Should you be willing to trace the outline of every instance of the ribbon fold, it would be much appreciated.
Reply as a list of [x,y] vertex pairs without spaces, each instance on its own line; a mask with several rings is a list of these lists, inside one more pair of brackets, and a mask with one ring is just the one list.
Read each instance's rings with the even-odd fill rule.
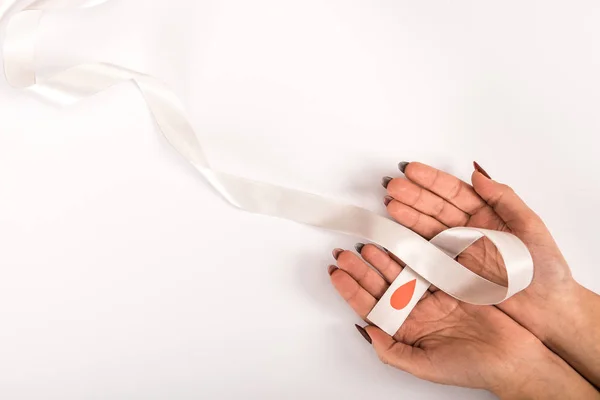
[[[133,81],[139,89],[160,130],[175,149],[194,166],[224,199],[236,207],[247,211],[286,219],[362,238],[387,248],[409,266],[405,268],[367,318],[391,335],[396,332],[424,292],[432,284],[459,300],[478,305],[487,305],[500,303],[529,285],[533,276],[533,262],[525,245],[516,237],[508,233],[472,228],[451,228],[441,233],[429,242],[407,228],[363,208],[342,204],[312,194],[261,182],[257,182],[212,169],[204,155],[200,142],[188,120],[183,106],[177,97],[161,82],[156,78],[112,64],[102,63],[81,64],[58,73],[47,79],[38,82],[34,68],[35,42],[35,31],[44,10],[95,6],[109,0],[17,0],[0,9],[0,22],[7,21],[6,34],[3,46],[4,69],[7,81],[11,86],[29,91],[58,106],[70,105],[124,81]],[[507,286],[498,285],[472,272],[453,259],[483,235],[496,245],[504,260],[508,281]],[[390,303],[392,295],[403,283],[416,281],[414,293],[408,304],[400,309],[394,308]]]

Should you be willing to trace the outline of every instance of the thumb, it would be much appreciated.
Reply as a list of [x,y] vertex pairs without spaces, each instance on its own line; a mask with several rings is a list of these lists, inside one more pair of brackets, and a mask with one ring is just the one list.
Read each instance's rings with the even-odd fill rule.
[[382,362],[419,377],[431,380],[431,372],[432,370],[430,362],[423,349],[414,347],[397,341],[392,337],[380,329],[374,326],[368,326],[363,328],[370,338],[375,351]]
[[541,220],[534,211],[530,209],[520,197],[516,194],[512,188],[504,184],[499,183],[491,179],[476,168],[472,175],[472,186],[479,196],[492,208],[508,227],[512,230],[523,232],[542,225]]

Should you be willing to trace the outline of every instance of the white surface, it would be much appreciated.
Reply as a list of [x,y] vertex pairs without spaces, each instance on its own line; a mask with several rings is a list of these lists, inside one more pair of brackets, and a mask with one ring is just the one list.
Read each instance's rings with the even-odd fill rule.
[[[0,84],[0,397],[10,399],[365,398],[397,398],[412,394],[424,399],[450,398],[477,399],[493,398],[487,393],[429,384],[382,365],[352,325],[358,320],[329,285],[327,273],[331,247],[350,247],[355,240],[287,222],[238,212],[217,198],[156,131],[135,88],[124,84],[68,110],[54,110],[2,85]],[[63,66],[87,60],[108,60],[164,78],[182,98],[216,168],[336,197],[383,212],[380,176],[395,174],[398,160],[421,160],[468,178],[475,158],[496,178],[511,184],[543,216],[561,246],[579,282],[600,292],[594,251],[600,199],[596,138],[599,127],[600,5],[593,1],[559,2],[442,2],[309,0],[301,2],[223,0],[158,2],[116,0],[95,9],[46,16],[40,29],[39,65]]]

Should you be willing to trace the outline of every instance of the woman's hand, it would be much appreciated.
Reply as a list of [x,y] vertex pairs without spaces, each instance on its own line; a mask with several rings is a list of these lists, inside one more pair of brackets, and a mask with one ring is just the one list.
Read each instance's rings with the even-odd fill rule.
[[[392,337],[374,326],[369,326],[364,329],[357,326],[366,339],[371,342],[382,361],[422,378],[439,383],[490,390],[505,399],[520,398],[568,399],[597,398],[599,394],[562,360],[550,351],[534,336],[498,309],[491,306],[479,307],[460,302],[441,291],[433,291],[425,294],[398,332]],[[354,253],[337,249],[333,251],[339,265],[328,267],[332,282],[336,289],[360,317],[364,319],[393,280],[397,277],[402,267],[386,253],[373,245],[358,245],[357,249],[365,260],[378,270],[378,274]]]
[[[400,163],[400,168],[407,179],[385,177],[382,181],[388,192],[384,202],[390,215],[401,224],[410,228],[427,239],[450,227],[463,226],[484,228],[509,232],[520,238],[532,253],[535,269],[533,282],[529,287],[498,306],[502,310],[527,329],[568,362],[590,381],[600,387],[600,297],[576,283],[565,260],[544,223],[508,186],[495,182],[477,165],[472,177],[472,186],[451,175],[420,163]],[[497,283],[504,283],[506,278],[504,264],[495,247],[489,240],[484,239],[477,242],[460,255],[458,261],[471,270]]]

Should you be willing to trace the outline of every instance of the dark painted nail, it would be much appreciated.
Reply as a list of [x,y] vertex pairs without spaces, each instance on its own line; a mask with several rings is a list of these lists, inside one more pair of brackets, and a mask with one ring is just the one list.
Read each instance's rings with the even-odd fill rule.
[[359,255],[360,253],[361,255],[362,248],[363,250],[364,244],[362,243],[356,243],[355,246],[355,248]]
[[399,170],[403,173],[405,173],[406,168],[409,164],[409,162],[403,161],[398,164],[398,166]]
[[337,260],[339,256],[343,251],[343,249],[342,249],[337,248],[332,251],[333,258]]
[[386,177],[383,177],[381,183],[384,188],[388,188],[387,187],[389,183],[393,178],[392,178],[388,176],[384,176]]
[[473,162],[474,168],[474,169],[482,174],[489,179],[492,179],[486,171],[475,161]]
[[338,269],[337,267],[333,265],[329,265],[328,269],[328,273],[330,276]]
[[369,344],[372,344],[372,340],[366,330],[362,327],[356,324],[355,325],[356,328],[359,332]]
[[384,205],[386,206],[394,199],[390,196],[385,196],[383,200]]

